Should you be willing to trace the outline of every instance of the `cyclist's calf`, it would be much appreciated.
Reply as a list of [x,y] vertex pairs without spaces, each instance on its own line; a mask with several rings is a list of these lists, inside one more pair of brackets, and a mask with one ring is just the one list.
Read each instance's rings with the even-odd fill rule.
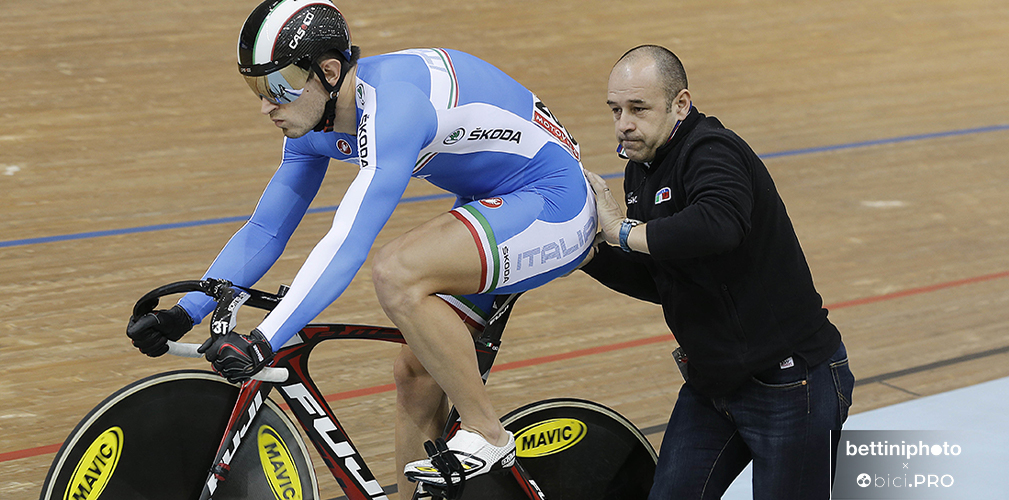
[[393,372],[397,390],[396,395],[396,456],[397,484],[401,492],[413,491],[413,486],[402,473],[406,464],[425,456],[423,442],[440,437],[448,412],[448,403],[443,391],[408,348],[404,346],[394,363]]
[[440,401],[444,395],[442,390],[416,357],[412,353],[409,347],[403,347],[393,366],[394,379],[397,389],[397,404],[404,403],[411,407],[433,400]]

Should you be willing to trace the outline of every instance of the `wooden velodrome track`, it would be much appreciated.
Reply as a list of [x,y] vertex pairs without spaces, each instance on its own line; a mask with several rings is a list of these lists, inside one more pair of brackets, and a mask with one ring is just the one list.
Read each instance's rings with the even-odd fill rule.
[[[604,174],[620,173],[604,94],[609,67],[624,50],[641,43],[662,43],[678,53],[686,65],[696,106],[737,131],[763,156],[786,202],[832,320],[842,329],[858,382],[854,413],[1009,375],[1009,193],[1008,4],[1000,0],[844,0],[732,0],[709,2],[504,1],[445,2],[349,0],[340,3],[366,56],[411,47],[440,46],[466,50],[496,64],[537,93],[581,142],[585,168]],[[0,498],[35,498],[57,447],[81,417],[109,393],[140,377],[175,368],[203,368],[205,361],[143,357],[130,346],[123,332],[131,305],[144,291],[169,281],[198,278],[256,201],[279,161],[281,135],[266,119],[234,67],[236,34],[255,1],[4,0],[0,15],[0,353]],[[669,354],[675,345],[656,307],[617,295],[580,273],[524,295],[511,321],[491,391],[501,414],[526,402],[560,395],[597,400],[631,418],[657,445],[681,381]],[[312,369],[383,485],[393,485],[391,362],[398,348],[380,343],[348,342],[318,351]],[[266,290],[288,282],[323,233],[356,169],[335,163],[314,206],[281,260],[259,285]],[[370,262],[320,321],[391,324],[381,312],[370,284]],[[378,245],[447,209],[448,198],[418,199],[441,191],[417,180],[379,238]],[[318,461],[324,499],[340,492]]]

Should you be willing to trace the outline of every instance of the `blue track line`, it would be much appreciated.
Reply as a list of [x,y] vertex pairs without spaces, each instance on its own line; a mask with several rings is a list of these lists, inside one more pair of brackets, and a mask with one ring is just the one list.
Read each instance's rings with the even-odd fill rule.
[[997,125],[991,126],[924,134],[897,137],[870,141],[866,141],[822,147],[798,149],[760,155],[762,159],[792,156],[851,149],[874,146],[924,140],[992,132],[1009,130],[1009,125]]
[[[4,248],[112,236],[230,223],[248,221],[249,215],[144,226],[132,228],[87,232],[64,235],[4,241],[0,241],[0,248]],[[794,156],[901,143],[1009,130],[1009,124],[905,136],[811,148],[806,148],[768,153],[759,156],[764,159]],[[451,198],[455,196],[445,193],[439,194],[403,198],[399,203],[409,203]],[[334,212],[338,205],[310,209],[308,213]],[[620,172],[601,176],[605,178],[619,177]]]

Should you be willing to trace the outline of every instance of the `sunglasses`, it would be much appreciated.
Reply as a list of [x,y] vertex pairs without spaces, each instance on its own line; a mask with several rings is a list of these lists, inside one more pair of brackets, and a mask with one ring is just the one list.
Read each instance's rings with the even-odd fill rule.
[[280,69],[261,76],[253,76],[243,75],[247,83],[256,95],[276,105],[286,104],[292,102],[302,95],[311,73],[308,69],[303,68],[296,64],[290,64]]

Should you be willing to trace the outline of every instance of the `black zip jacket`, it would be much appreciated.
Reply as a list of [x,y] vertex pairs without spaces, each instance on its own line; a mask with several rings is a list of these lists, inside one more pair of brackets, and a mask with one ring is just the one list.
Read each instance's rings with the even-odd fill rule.
[[764,164],[745,142],[715,119],[692,109],[670,141],[659,149],[651,165],[631,161],[626,165],[624,183],[629,218],[647,222],[646,232],[650,255],[624,251],[602,243],[595,258],[583,270],[613,290],[662,305],[666,322],[688,357],[689,383],[711,398],[730,394],[753,374],[773,366],[792,355],[802,356],[811,366],[827,360],[840,346],[840,332],[830,323],[784,205]]

